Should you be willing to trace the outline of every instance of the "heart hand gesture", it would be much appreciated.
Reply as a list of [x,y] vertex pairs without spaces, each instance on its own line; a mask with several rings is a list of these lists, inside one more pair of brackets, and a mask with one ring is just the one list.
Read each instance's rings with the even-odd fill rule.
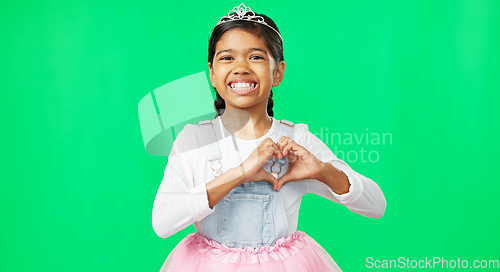
[[286,156],[289,162],[288,170],[278,181],[277,191],[279,191],[284,184],[291,181],[306,179],[314,179],[318,177],[321,172],[323,163],[305,148],[298,144],[289,137],[283,136],[277,143],[281,152],[277,158],[282,158]]

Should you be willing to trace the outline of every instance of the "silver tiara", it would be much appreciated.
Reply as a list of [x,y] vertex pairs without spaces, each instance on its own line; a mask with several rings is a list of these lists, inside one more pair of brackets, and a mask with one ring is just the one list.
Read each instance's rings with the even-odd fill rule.
[[282,41],[284,41],[283,40],[279,32],[274,28],[265,22],[264,18],[261,16],[256,15],[249,7],[246,7],[242,2],[240,5],[235,7],[230,11],[229,11],[227,16],[223,16],[216,25],[217,26],[223,23],[231,21],[240,20],[250,21],[259,23],[264,25],[270,28],[276,32]]

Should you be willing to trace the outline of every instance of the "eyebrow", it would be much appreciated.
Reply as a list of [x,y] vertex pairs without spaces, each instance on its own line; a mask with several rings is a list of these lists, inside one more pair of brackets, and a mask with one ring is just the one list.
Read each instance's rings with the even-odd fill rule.
[[[248,52],[258,51],[268,54],[268,52],[262,49],[258,48],[250,48],[249,47]],[[222,53],[229,52],[234,52],[234,50],[232,49],[224,49],[226,50],[222,50],[215,54],[217,55],[214,56],[217,56]]]

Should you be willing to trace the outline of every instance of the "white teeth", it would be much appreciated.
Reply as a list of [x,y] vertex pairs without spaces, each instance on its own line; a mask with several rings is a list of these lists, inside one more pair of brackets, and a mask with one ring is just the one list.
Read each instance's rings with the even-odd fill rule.
[[255,88],[256,84],[257,83],[241,82],[234,82],[230,84],[230,86],[232,89],[245,90],[250,90]]

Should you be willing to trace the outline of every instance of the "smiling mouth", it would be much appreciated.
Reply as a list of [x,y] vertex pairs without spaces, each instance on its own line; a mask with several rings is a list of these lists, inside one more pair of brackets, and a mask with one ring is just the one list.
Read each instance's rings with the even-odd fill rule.
[[256,82],[233,82],[229,84],[229,87],[233,90],[243,91],[250,90],[255,88],[257,84]]
[[258,83],[254,82],[233,82],[227,85],[233,92],[240,94],[247,94],[252,92],[256,90],[258,85]]

